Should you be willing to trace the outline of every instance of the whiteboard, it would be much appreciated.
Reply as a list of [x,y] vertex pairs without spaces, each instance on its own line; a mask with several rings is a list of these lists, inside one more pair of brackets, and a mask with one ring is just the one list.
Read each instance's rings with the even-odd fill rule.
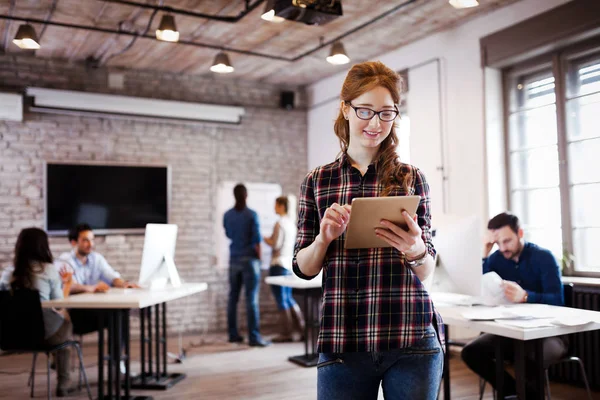
[[[260,227],[261,238],[270,237],[273,231],[274,226],[278,219],[275,209],[275,202],[276,198],[282,195],[282,187],[278,184],[262,183],[244,183],[248,191],[247,206],[258,214]],[[217,263],[218,267],[229,268],[229,250],[230,240],[226,237],[223,225],[223,215],[236,204],[233,194],[233,189],[239,182],[226,181],[220,184],[217,193],[217,217],[215,221],[215,226],[217,254]],[[270,265],[271,255],[271,247],[261,241],[261,268],[268,269]]]

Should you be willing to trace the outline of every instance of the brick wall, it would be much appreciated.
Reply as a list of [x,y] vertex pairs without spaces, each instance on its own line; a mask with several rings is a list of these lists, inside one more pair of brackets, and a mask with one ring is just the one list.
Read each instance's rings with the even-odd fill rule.
[[[24,227],[44,225],[43,170],[44,161],[99,161],[167,164],[171,166],[172,182],[171,222],[179,225],[176,261],[181,277],[188,281],[202,281],[210,284],[207,292],[169,304],[168,322],[170,331],[226,331],[227,271],[213,265],[214,247],[213,233],[216,214],[216,190],[220,181],[264,182],[279,183],[285,193],[297,193],[307,167],[306,110],[287,111],[278,108],[280,90],[296,90],[302,104],[302,90],[298,88],[283,88],[265,84],[235,81],[235,76],[217,77],[186,76],[145,71],[125,71],[125,87],[121,91],[107,88],[107,69],[89,69],[82,65],[22,56],[0,56],[0,90],[21,90],[26,86],[32,86],[108,93],[176,100],[245,106],[246,112],[240,125],[210,124],[177,124],[167,121],[130,120],[113,118],[26,113],[23,123],[0,121],[0,267],[6,267],[10,262],[17,234]],[[98,238],[96,247],[125,278],[134,279],[138,276],[144,235],[113,235]],[[263,287],[261,293],[262,326],[272,325],[275,320],[275,307],[267,287]],[[70,249],[65,237],[51,238],[51,248],[55,255]],[[240,325],[245,326],[243,299],[240,304]]]

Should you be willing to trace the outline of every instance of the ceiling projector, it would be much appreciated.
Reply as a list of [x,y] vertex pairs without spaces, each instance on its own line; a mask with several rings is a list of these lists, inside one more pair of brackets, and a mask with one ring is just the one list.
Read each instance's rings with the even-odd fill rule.
[[275,16],[294,21],[301,22],[310,25],[323,25],[343,15],[342,10],[341,0],[274,0],[272,6]]

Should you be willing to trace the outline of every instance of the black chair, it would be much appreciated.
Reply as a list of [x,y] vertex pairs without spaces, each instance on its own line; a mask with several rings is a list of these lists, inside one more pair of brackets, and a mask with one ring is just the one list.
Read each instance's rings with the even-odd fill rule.
[[[569,362],[578,364],[586,389],[589,400],[592,400],[592,397],[584,365],[582,361],[579,357],[569,355],[574,353],[572,348],[570,348],[566,357],[544,366],[545,368],[545,380],[547,396],[548,400],[552,400],[551,399],[548,370],[551,366]],[[573,307],[574,303],[574,293],[573,289],[574,287],[573,283],[563,284],[563,291],[564,297],[565,307]]]
[[[555,365],[571,362],[577,363],[580,369],[581,373],[586,389],[589,400],[592,400],[592,396],[583,362],[579,357],[568,355],[573,353],[572,349],[569,349],[566,357],[544,365],[545,377],[546,395],[548,400],[551,400],[550,383],[548,371],[549,368]],[[563,291],[565,307],[573,307],[574,302],[573,283],[563,284]],[[483,381],[483,387],[480,381],[480,400],[483,398],[485,387],[485,381]]]
[[52,346],[44,344],[44,324],[39,294],[38,290],[23,289],[0,291],[0,349],[10,353],[34,353],[32,372],[30,377],[31,385],[31,397],[34,397],[35,363],[38,353],[45,353],[47,357],[47,397],[51,400],[50,368],[50,359],[49,355],[67,347],[74,347],[78,353],[80,369],[82,371],[89,399],[92,399],[91,393],[83,365],[83,360],[79,343],[75,341],[67,341],[58,345]]

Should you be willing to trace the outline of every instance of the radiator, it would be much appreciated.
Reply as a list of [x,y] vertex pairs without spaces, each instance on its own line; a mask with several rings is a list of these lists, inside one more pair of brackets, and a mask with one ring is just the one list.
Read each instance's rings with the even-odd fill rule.
[[[600,330],[595,331],[580,333],[569,335],[570,347],[570,355],[579,357],[583,362],[585,367],[587,378],[592,389],[600,390]],[[565,286],[565,305],[576,308],[600,311],[600,288],[596,287],[574,285],[572,288],[572,293],[570,287]],[[583,380],[577,363],[563,363],[549,368],[549,375],[551,380],[583,386]]]

